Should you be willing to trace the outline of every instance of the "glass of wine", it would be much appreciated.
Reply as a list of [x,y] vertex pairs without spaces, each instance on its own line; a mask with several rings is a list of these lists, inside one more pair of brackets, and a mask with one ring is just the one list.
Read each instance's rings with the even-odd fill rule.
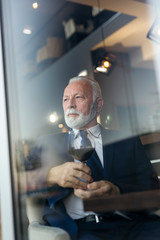
[[[81,142],[77,142],[75,138],[74,137],[74,132],[70,132],[69,137],[69,152],[72,157],[77,160],[81,162],[86,163],[89,158],[90,158],[93,153],[95,149],[95,148],[92,142],[92,145],[90,141],[87,137],[87,130],[85,134],[84,130],[85,131],[84,129],[83,134],[81,133],[81,138],[82,136]],[[81,132],[83,131],[79,131]]]

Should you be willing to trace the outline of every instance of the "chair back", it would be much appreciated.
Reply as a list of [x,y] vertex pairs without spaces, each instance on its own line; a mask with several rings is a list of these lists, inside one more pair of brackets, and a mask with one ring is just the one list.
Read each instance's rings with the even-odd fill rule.
[[42,211],[43,213],[45,199],[43,198],[41,198],[37,196],[34,196],[30,195],[32,196],[27,196],[26,201],[27,214],[29,222],[29,223],[34,222],[39,222],[40,224],[44,224],[44,222],[42,218]]

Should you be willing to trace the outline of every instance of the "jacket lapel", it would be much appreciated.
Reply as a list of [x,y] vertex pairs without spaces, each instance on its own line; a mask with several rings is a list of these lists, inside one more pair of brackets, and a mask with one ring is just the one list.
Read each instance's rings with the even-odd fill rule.
[[111,144],[112,141],[114,136],[113,133],[113,131],[107,130],[102,127],[101,128],[102,139],[103,147],[103,151],[104,169],[103,167],[95,150],[94,152],[90,158],[89,160],[88,158],[87,165],[91,168],[92,174],[92,178],[93,176],[94,181],[98,181],[103,179],[105,180],[109,180],[111,177],[111,171],[113,156],[114,144]]
[[114,144],[111,144],[111,140],[113,136],[112,135],[112,131],[108,130],[105,130],[102,126],[101,128],[102,139],[103,147],[103,151],[104,167],[104,178],[105,180],[109,180],[111,176],[111,171],[113,156]]
[[98,181],[104,179],[104,170],[102,165],[96,152],[97,151],[94,151],[91,157],[88,159],[87,164],[90,168],[92,173],[92,178],[95,180],[93,181]]

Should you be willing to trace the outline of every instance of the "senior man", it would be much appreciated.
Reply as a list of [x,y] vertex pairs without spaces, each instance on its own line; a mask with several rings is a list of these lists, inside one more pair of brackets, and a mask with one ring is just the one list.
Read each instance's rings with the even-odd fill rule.
[[[38,141],[35,147],[26,160],[31,165],[35,166],[37,161],[41,163],[41,167],[36,182],[40,181],[50,187],[55,187],[56,190],[46,199],[46,203],[43,215],[43,219],[45,220],[47,225],[60,227],[66,230],[70,235],[72,239],[89,240],[99,240],[103,239],[112,240],[118,240],[122,239],[127,240],[158,240],[160,236],[160,221],[158,216],[144,212],[129,212],[125,213],[119,212],[105,213],[85,212],[83,208],[83,199],[88,199],[97,198],[98,205],[98,198],[104,196],[108,196],[140,191],[151,190],[156,188],[153,176],[153,170],[151,165],[145,154],[142,146],[138,137],[127,138],[119,131],[111,130],[107,130],[97,123],[97,116],[99,115],[103,105],[103,100],[99,84],[94,80],[84,77],[76,77],[71,79],[64,91],[63,102],[63,106],[65,121],[70,130],[69,132],[41,137]],[[71,156],[68,150],[68,139],[70,134],[73,134],[75,143],[80,146],[82,139],[82,130],[87,131],[87,137],[95,149],[85,165]]]

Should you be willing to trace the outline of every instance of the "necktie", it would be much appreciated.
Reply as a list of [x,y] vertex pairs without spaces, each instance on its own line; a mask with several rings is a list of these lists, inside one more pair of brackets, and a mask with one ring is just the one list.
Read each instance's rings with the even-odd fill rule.
[[82,139],[81,140],[81,147],[85,148],[88,147],[92,147],[92,145],[88,137],[88,132],[85,130],[80,130],[79,133]]
[[[104,170],[97,154],[96,151],[94,151],[90,158],[87,161],[87,165],[91,168],[92,174],[92,176],[95,182],[96,181],[103,180],[104,178]],[[91,143],[87,136],[88,134],[88,132],[84,130],[80,130],[79,133],[80,131],[80,135],[82,138],[81,143],[82,147],[92,147]]]

